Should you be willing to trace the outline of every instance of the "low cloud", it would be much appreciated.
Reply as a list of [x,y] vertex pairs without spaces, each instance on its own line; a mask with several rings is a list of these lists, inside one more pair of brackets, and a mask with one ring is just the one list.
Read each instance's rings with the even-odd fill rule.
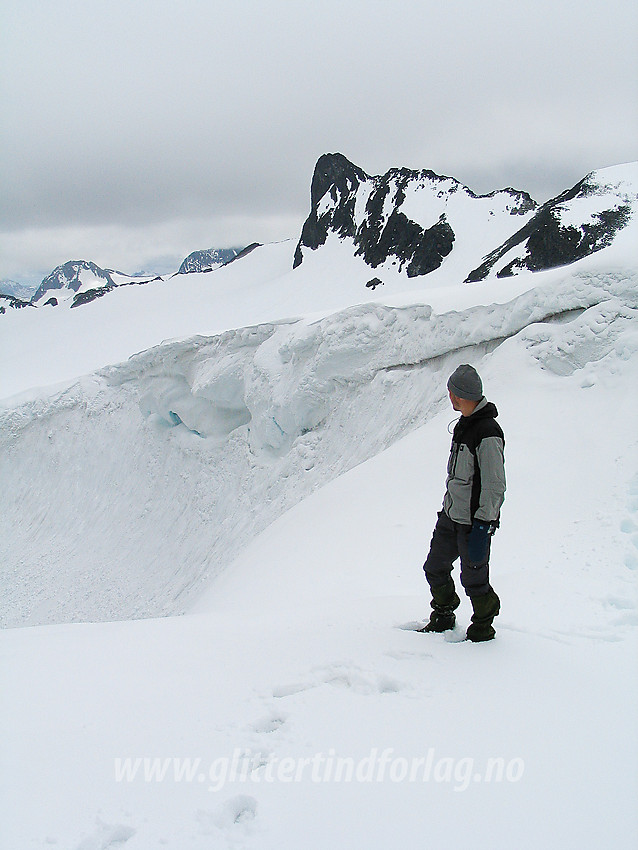
[[246,217],[176,218],[153,224],[137,226],[123,226],[119,225],[26,229],[1,234],[3,265],[2,278],[35,285],[54,268],[70,259],[84,259],[92,261],[103,267],[115,269],[131,275],[139,271],[152,271],[159,274],[175,272],[184,258],[193,251],[211,247],[244,247],[255,240],[262,243],[299,238],[300,224],[294,217],[256,216],[252,219]]
[[148,257],[185,254],[195,249],[296,236],[308,211],[310,182],[315,161],[322,153],[340,151],[372,175],[394,167],[427,168],[456,177],[478,193],[513,185],[543,200],[572,185],[589,170],[636,158],[638,78],[634,38],[638,14],[633,3],[618,0],[574,6],[547,0],[505,8],[499,0],[378,4],[355,0],[327,0],[320,5],[278,0],[265,4],[250,0],[230,4],[209,0],[123,2],[98,0],[84,7],[7,0],[0,55],[6,92],[3,108],[5,180],[0,202],[0,226],[4,235],[2,278],[81,255],[113,265],[140,267]]

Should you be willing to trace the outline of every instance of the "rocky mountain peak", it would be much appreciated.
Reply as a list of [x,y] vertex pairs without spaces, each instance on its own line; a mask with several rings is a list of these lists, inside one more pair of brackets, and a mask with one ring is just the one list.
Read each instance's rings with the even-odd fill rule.
[[177,273],[182,274],[207,272],[226,264],[236,258],[240,251],[238,248],[231,248],[223,249],[209,248],[195,251],[190,254],[183,260]]
[[[429,170],[416,171],[405,168],[392,168],[385,175],[372,177],[341,154],[324,154],[316,164],[311,187],[311,209],[302,231],[295,255],[293,268],[303,263],[305,249],[313,251],[325,244],[331,234],[343,239],[352,238],[356,254],[361,256],[374,269],[389,261],[405,270],[408,277],[427,274],[438,268],[454,248],[457,232],[455,209],[469,200],[482,201],[482,215],[498,213],[508,216],[525,216],[534,211],[537,205],[527,193],[511,189],[480,196],[453,178],[439,175]],[[461,200],[453,200],[456,194]]]
[[32,298],[34,304],[42,300],[44,296],[52,290],[68,290],[67,294],[76,293],[82,288],[89,285],[93,288],[107,286],[114,287],[115,283],[111,277],[112,271],[103,269],[92,262],[84,260],[71,260],[57,267],[46,277],[42,281]]

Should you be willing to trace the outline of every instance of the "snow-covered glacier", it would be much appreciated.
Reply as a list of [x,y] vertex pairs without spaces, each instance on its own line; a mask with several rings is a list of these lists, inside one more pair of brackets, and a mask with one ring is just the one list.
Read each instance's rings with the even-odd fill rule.
[[2,477],[5,495],[0,527],[3,570],[2,624],[9,625],[147,617],[185,612],[211,580],[266,526],[321,485],[375,455],[434,416],[447,404],[445,385],[448,374],[461,362],[474,362],[480,370],[507,369],[510,355],[502,343],[513,338],[543,368],[564,376],[608,355],[628,356],[636,319],[638,274],[630,270],[550,271],[536,278],[530,288],[509,299],[506,282],[499,282],[501,300],[470,304],[455,310],[443,298],[436,307],[412,296],[400,307],[379,302],[355,305],[330,314],[272,322],[164,343],[90,374],[56,392],[41,391],[20,402],[6,403],[0,416]]
[[[334,232],[293,271],[294,242],[263,246],[217,271],[120,287],[75,309],[7,310],[0,323],[0,595],[3,745],[1,833],[11,847],[107,847],[275,850],[292,847],[488,845],[492,848],[635,846],[638,469],[638,268],[634,218],[602,248],[564,267],[534,272],[522,261],[511,278],[500,276],[501,258],[481,283],[460,284],[488,241],[478,229],[474,247],[460,238],[435,272],[410,278],[390,260],[378,266],[379,286],[369,289],[370,265]],[[427,636],[413,630],[429,613],[429,595],[421,567],[443,491],[453,413],[444,389],[448,375],[462,361],[475,364],[506,433],[507,493],[490,567],[502,604],[495,641],[477,645],[462,639],[472,608],[463,597],[454,632]],[[491,208],[494,198],[427,195],[441,181],[425,179],[411,192],[395,173],[389,195],[428,231],[445,205],[448,223],[467,206]],[[560,235],[609,210],[608,197],[584,194],[551,208]],[[360,226],[364,195],[344,193],[342,206],[329,192],[319,212],[332,218],[352,202]],[[522,240],[501,261],[524,260],[529,242]],[[537,214],[519,207],[512,219],[530,224]],[[346,765],[358,773],[348,782],[334,775]],[[381,218],[399,221],[388,201]]]

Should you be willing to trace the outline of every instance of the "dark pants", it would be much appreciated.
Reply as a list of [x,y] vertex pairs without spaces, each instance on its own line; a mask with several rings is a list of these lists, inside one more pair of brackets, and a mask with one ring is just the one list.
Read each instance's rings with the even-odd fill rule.
[[454,561],[460,557],[461,561],[460,579],[468,597],[483,596],[491,590],[489,582],[489,559],[491,538],[488,538],[487,554],[484,560],[479,563],[472,562],[468,557],[467,537],[472,527],[453,522],[444,512],[440,510],[431,541],[429,554],[423,567],[430,588],[442,586],[450,580]]

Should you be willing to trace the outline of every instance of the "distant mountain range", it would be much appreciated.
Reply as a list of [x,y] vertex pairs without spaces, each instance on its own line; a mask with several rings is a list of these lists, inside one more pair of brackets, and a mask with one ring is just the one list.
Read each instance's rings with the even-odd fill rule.
[[128,285],[141,285],[160,278],[144,278],[133,276],[111,269],[104,269],[89,261],[83,260],[71,260],[55,268],[42,282],[31,299],[31,304],[38,306],[57,306],[62,303],[67,303],[71,307],[76,307],[102,296],[118,287]]
[[0,280],[0,294],[5,296],[23,301],[29,301],[34,293],[34,287],[16,281],[5,279],[7,280]]
[[[34,293],[32,287],[9,280],[0,281],[0,313],[5,312],[6,307],[20,308],[26,306],[57,306],[63,302],[72,307],[76,307],[96,299],[120,286],[139,285],[161,280],[168,276],[139,273],[130,275],[111,269],[102,268],[88,260],[71,260],[55,268],[42,281]],[[211,271],[235,259],[255,247],[257,242],[247,248],[207,249],[191,253],[181,264],[177,274],[199,273]]]
[[[591,172],[575,185],[540,206],[527,192],[509,187],[480,196],[455,179],[426,170],[391,169],[385,175],[372,177],[340,153],[322,155],[316,165],[311,185],[311,210],[302,228],[292,265],[295,269],[327,245],[338,241],[377,273],[365,284],[372,290],[384,284],[384,272],[405,274],[409,278],[428,276],[434,286],[440,277],[443,282],[477,282],[492,276],[503,278],[524,271],[538,271],[569,264],[610,246],[638,211],[638,162]],[[118,287],[145,284],[166,276],[132,276],[82,260],[72,260],[54,269],[42,282],[32,298],[26,288],[9,280],[0,284],[0,313],[8,306],[16,307],[66,304],[74,308],[98,298]],[[207,273],[241,258],[258,246],[255,242],[246,248],[208,249],[193,252],[182,262],[176,274]]]

